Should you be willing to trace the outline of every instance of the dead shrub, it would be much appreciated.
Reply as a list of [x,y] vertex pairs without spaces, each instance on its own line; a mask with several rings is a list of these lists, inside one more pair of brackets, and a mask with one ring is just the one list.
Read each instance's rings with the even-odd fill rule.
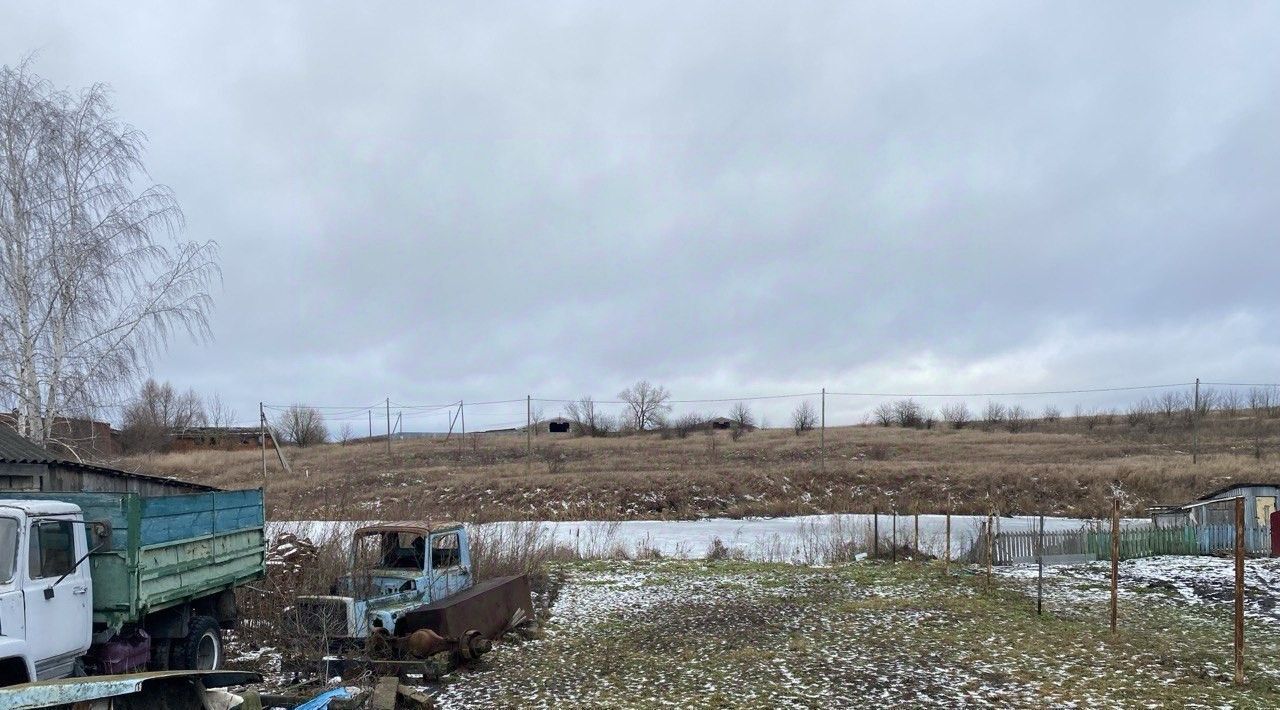
[[705,559],[709,561],[734,560],[743,560],[745,556],[742,550],[730,547],[724,544],[720,537],[714,537],[705,555]]

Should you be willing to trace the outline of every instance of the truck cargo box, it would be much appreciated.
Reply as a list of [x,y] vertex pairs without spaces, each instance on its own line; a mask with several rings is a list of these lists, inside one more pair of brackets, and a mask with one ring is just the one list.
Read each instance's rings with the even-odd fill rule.
[[144,615],[195,599],[202,598],[265,576],[265,546],[263,497],[261,489],[147,497],[132,493],[95,493],[2,491],[0,498],[19,500],[60,500],[80,506],[86,522],[107,521],[111,526],[110,538],[91,554],[89,561],[94,590],[93,605],[94,621],[114,629],[140,620]]

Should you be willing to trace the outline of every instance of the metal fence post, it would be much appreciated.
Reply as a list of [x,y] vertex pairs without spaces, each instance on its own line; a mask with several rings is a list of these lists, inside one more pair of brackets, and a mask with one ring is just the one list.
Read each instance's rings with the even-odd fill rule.
[[1245,520],[1244,499],[1242,495],[1235,500],[1235,587],[1234,610],[1234,647],[1235,685],[1243,685],[1245,681],[1244,670],[1244,584]]
[[986,534],[987,550],[987,564],[985,585],[987,590],[990,590],[992,579],[992,569],[994,553],[994,514],[992,511],[988,517]]
[[897,558],[897,531],[898,533],[897,524],[897,512],[895,508],[892,514],[892,540],[891,561],[896,564]]
[[921,555],[919,518],[919,514],[918,512],[914,514],[914,546],[913,559],[918,559]]
[[879,516],[878,509],[873,509],[873,559],[879,559],[879,523],[878,518]]
[[1039,515],[1039,530],[1037,540],[1037,561],[1038,565],[1037,604],[1037,614],[1042,616],[1043,606],[1043,583],[1044,561],[1043,556],[1044,534],[1044,515]]
[[1111,566],[1110,609],[1110,631],[1114,634],[1117,630],[1118,604],[1118,566],[1120,551],[1120,520],[1119,516],[1120,506],[1119,497],[1113,499],[1113,507],[1111,531]]
[[944,576],[949,575],[949,568],[951,537],[951,514],[948,509],[945,520],[944,553]]

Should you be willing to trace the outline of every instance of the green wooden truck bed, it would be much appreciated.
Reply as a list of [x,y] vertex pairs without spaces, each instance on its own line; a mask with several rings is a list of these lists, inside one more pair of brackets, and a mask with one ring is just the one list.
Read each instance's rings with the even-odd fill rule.
[[147,497],[131,493],[0,492],[0,499],[61,500],[81,506],[86,522],[108,520],[112,528],[110,540],[90,555],[95,622],[114,628],[141,620],[144,615],[213,594],[265,576],[264,507],[261,489]]

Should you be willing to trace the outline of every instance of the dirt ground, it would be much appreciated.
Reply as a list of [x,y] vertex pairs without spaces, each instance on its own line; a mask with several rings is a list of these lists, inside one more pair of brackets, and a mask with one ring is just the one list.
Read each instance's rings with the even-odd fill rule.
[[[975,570],[943,578],[938,564],[859,563],[823,568],[725,561],[592,562],[566,565],[568,581],[556,603],[544,639],[501,646],[479,662],[448,677],[443,686],[430,688],[442,708],[853,707],[881,706],[990,707],[1273,707],[1280,703],[1280,643],[1275,638],[1277,620],[1263,603],[1250,607],[1247,687],[1232,687],[1230,606],[1215,593],[1197,594],[1197,578],[1212,588],[1226,570],[1186,557],[1162,566],[1156,559],[1127,563],[1119,635],[1107,633],[1105,591],[1097,564],[1051,574],[1046,616],[1035,616],[1033,575],[1025,568],[1005,568],[990,592]],[[1261,589],[1277,567],[1251,564],[1251,577]]]

